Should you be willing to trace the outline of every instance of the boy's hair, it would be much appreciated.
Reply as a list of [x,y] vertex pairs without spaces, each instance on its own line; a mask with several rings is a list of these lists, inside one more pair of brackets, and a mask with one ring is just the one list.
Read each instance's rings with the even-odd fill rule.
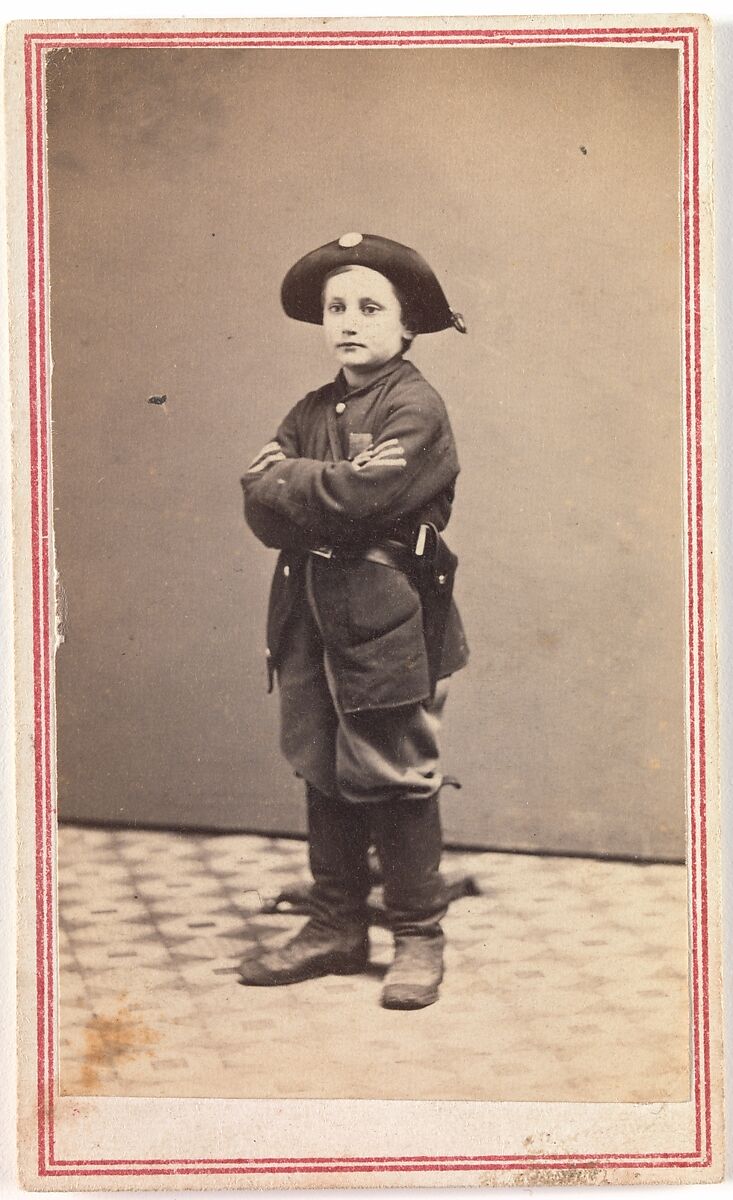
[[[390,279],[389,280],[401,309],[402,321],[406,328],[412,331],[411,337],[402,337],[403,349],[403,354],[409,349],[417,334],[417,316],[411,311],[409,303],[400,288]],[[346,264],[334,269],[325,276],[321,295],[322,304],[324,299],[326,285],[329,280],[341,274],[351,271],[357,264]]]

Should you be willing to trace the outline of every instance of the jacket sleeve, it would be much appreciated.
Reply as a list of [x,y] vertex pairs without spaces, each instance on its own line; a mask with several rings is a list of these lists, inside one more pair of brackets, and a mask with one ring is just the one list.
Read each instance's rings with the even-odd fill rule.
[[286,550],[298,553],[305,553],[317,545],[305,529],[286,516],[272,508],[262,504],[246,494],[244,508],[246,521],[251,531],[264,546],[280,550]]
[[[260,478],[257,473],[247,473],[241,480],[244,491],[244,509],[245,519],[251,531],[266,547],[304,553],[311,548],[311,542],[304,530],[288,516],[260,502],[253,493],[252,482]],[[299,448],[297,426],[297,405],[282,421],[274,437],[288,457],[297,457]]]
[[310,532],[328,538],[340,530],[354,530],[354,524],[384,522],[421,509],[431,498],[450,484],[459,471],[451,430],[442,400],[433,390],[417,384],[400,388],[381,428],[373,434],[375,445],[395,438],[404,451],[405,466],[371,465],[359,471],[348,461],[329,463],[303,458],[288,459],[273,465],[245,485],[248,497],[284,516]]

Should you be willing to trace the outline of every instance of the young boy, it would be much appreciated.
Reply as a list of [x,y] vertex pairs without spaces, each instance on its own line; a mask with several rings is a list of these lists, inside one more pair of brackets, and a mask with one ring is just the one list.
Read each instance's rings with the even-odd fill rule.
[[395,958],[383,984],[382,1003],[387,1008],[421,1008],[436,1001],[443,970],[441,920],[446,910],[445,888],[439,870],[442,844],[438,797],[442,785],[437,738],[449,676],[467,662],[467,646],[451,593],[456,560],[439,536],[449,520],[459,466],[444,402],[404,354],[416,335],[453,327],[466,332],[461,316],[452,312],[431,267],[411,248],[375,235],[351,233],[306,255],[291,268],[282,285],[283,310],[294,319],[323,325],[326,341],[341,366],[335,381],[307,395],[291,411],[243,477],[247,523],[264,544],[280,550],[268,607],[268,665],[280,688],[282,752],[306,784],[313,915],[286,947],[243,960],[240,980],[250,985],[286,984],[330,973],[358,973],[368,961],[369,847],[375,846],[383,873],[385,906],[395,942]]

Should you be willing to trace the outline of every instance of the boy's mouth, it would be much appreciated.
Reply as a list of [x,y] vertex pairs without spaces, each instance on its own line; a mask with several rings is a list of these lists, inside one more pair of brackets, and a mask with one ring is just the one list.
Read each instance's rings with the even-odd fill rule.
[[364,344],[355,342],[343,342],[337,344],[337,348],[365,348]]

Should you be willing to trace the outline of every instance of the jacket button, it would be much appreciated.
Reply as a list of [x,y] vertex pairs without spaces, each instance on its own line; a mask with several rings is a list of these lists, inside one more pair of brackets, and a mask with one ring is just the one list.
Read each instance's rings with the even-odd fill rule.
[[438,577],[438,583],[441,585],[445,584],[446,580],[446,576],[443,574],[439,574]]
[[340,415],[345,411],[346,407],[345,403],[342,401],[336,404],[335,409],[336,413]]
[[290,569],[289,565],[285,565],[283,568],[283,574],[286,578],[289,577],[290,573]]

